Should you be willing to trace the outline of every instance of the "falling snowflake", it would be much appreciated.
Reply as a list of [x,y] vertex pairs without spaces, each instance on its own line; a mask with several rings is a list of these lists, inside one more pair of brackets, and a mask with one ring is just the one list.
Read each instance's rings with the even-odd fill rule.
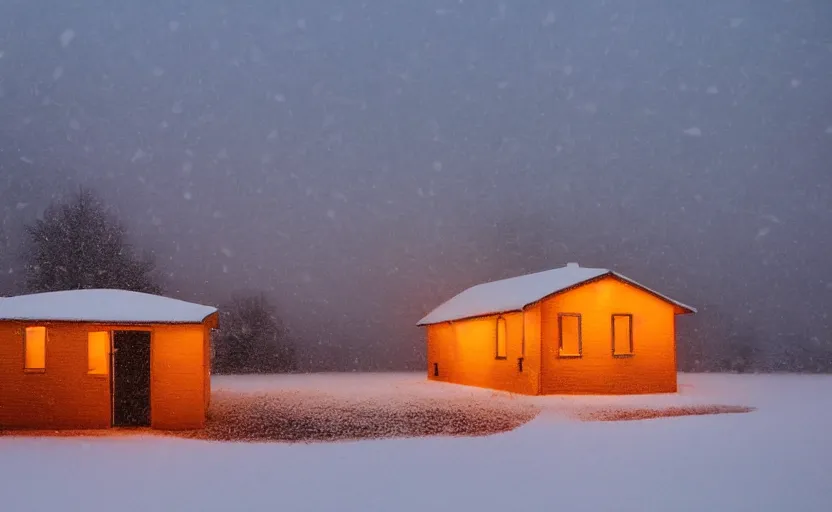
[[744,18],[736,17],[730,19],[730,24],[731,28],[738,28],[744,22]]
[[63,47],[67,47],[72,42],[75,37],[75,32],[71,29],[66,29],[59,37],[60,42]]
[[62,66],[57,66],[54,70],[52,74],[53,81],[54,80],[56,80],[60,79],[63,74],[64,71]]
[[78,131],[76,130],[80,130],[80,124],[76,119],[72,119],[69,123],[69,127],[73,130]]
[[683,133],[689,136],[696,137],[698,137],[702,135],[701,129],[697,127],[692,127],[687,129],[683,131]]
[[181,101],[178,101],[173,104],[171,111],[174,114],[182,114],[184,110],[183,106]]
[[183,194],[183,198],[186,200],[191,200],[193,197],[192,193],[189,191],[185,191]]
[[796,88],[800,86],[801,85],[801,81],[798,79],[792,79],[790,83],[791,87]]
[[708,94],[712,94],[713,95],[718,94],[718,88],[715,86],[710,86],[706,89],[706,93]]
[[439,172],[442,171],[443,167],[443,163],[442,162],[437,160],[433,162],[432,166],[434,170],[435,171]]
[[171,32],[175,32],[179,29],[180,23],[177,21],[170,21],[168,25]]
[[550,26],[556,23],[556,19],[557,19],[555,14],[554,11],[549,11],[543,19],[542,21],[542,25],[546,27]]
[[146,156],[146,153],[140,148],[138,148],[135,152],[131,159],[131,163],[134,163],[140,160]]
[[164,70],[160,67],[154,67],[152,71],[153,76],[158,77],[160,77],[164,74]]
[[769,227],[763,227],[759,229],[757,234],[756,237],[757,240],[761,239],[770,233],[770,231],[771,231]]

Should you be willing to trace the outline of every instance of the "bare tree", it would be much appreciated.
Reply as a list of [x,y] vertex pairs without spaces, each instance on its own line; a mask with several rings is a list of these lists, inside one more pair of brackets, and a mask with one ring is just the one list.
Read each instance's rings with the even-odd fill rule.
[[296,371],[296,359],[295,348],[289,339],[286,328],[277,315],[274,307],[262,293],[250,295],[239,295],[232,298],[227,305],[220,310],[220,327],[215,339],[214,370],[218,373],[283,373]]
[[155,264],[151,258],[136,256],[127,241],[125,229],[91,190],[81,189],[69,203],[54,203],[45,211],[43,218],[26,227],[28,242],[24,255],[26,288],[29,293],[76,289],[111,288],[159,294],[162,288],[154,281]]

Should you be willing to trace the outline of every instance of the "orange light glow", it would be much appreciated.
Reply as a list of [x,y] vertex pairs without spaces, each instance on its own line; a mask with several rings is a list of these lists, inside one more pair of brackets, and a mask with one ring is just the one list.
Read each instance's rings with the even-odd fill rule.
[[559,355],[563,357],[579,357],[582,355],[581,318],[580,314],[565,313],[559,316],[560,343],[559,350]]
[[630,355],[633,353],[632,336],[632,315],[613,314],[612,318],[613,352],[614,355]]
[[45,370],[45,358],[46,328],[41,326],[34,327],[27,327],[25,331],[25,364],[24,368],[27,370]]
[[[675,306],[661,298],[613,277],[607,277],[546,298],[520,311],[428,325],[428,379],[529,394],[619,394],[676,392],[677,388],[675,349]],[[522,366],[514,362],[523,357]]]
[[109,369],[110,333],[106,331],[92,332],[88,333],[88,374],[95,375],[107,375]]
[[[608,277],[551,297],[543,301],[542,336],[541,340],[542,362],[540,390],[542,394],[631,394],[676,392],[676,383],[674,306],[665,300],[613,277]],[[560,355],[559,318],[565,320],[568,313],[579,313],[581,317],[580,327],[581,358],[571,358]],[[564,350],[569,344],[569,336],[564,322]],[[630,350],[630,338],[634,349]]]
[[502,317],[497,318],[497,327],[496,350],[496,357],[501,359],[507,357],[507,331],[506,320]]

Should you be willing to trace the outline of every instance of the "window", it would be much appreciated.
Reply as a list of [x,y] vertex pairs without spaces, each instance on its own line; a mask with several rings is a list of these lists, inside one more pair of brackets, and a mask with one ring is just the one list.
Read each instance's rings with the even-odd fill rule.
[[632,314],[613,314],[611,322],[612,324],[612,352],[613,356],[629,356],[633,355],[633,347]]
[[559,350],[557,354],[561,357],[582,357],[582,343],[581,320],[581,315],[574,313],[559,313],[558,318]]
[[24,369],[27,371],[44,371],[46,359],[45,355],[46,335],[46,328],[41,326],[26,327],[25,331],[24,348]]
[[499,317],[496,325],[497,329],[496,340],[496,359],[507,359],[507,327],[505,318]]
[[88,374],[95,375],[107,375],[109,372],[109,363],[108,359],[110,350],[110,332],[102,331],[104,332],[90,332],[88,335]]

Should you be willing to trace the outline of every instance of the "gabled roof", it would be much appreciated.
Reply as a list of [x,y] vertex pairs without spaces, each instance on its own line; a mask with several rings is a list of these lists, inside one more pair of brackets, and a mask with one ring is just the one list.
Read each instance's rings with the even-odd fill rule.
[[218,311],[216,308],[160,296],[130,291],[110,289],[84,289],[31,294],[0,299],[0,320],[90,322],[129,324],[180,323],[201,323],[209,316]]
[[477,285],[467,289],[439,306],[418,322],[419,326],[521,310],[530,305],[548,296],[608,275],[617,278],[652,294],[680,308],[686,313],[696,313],[694,308],[669,298],[618,273],[607,269],[581,267],[575,263],[570,263],[564,267]]

